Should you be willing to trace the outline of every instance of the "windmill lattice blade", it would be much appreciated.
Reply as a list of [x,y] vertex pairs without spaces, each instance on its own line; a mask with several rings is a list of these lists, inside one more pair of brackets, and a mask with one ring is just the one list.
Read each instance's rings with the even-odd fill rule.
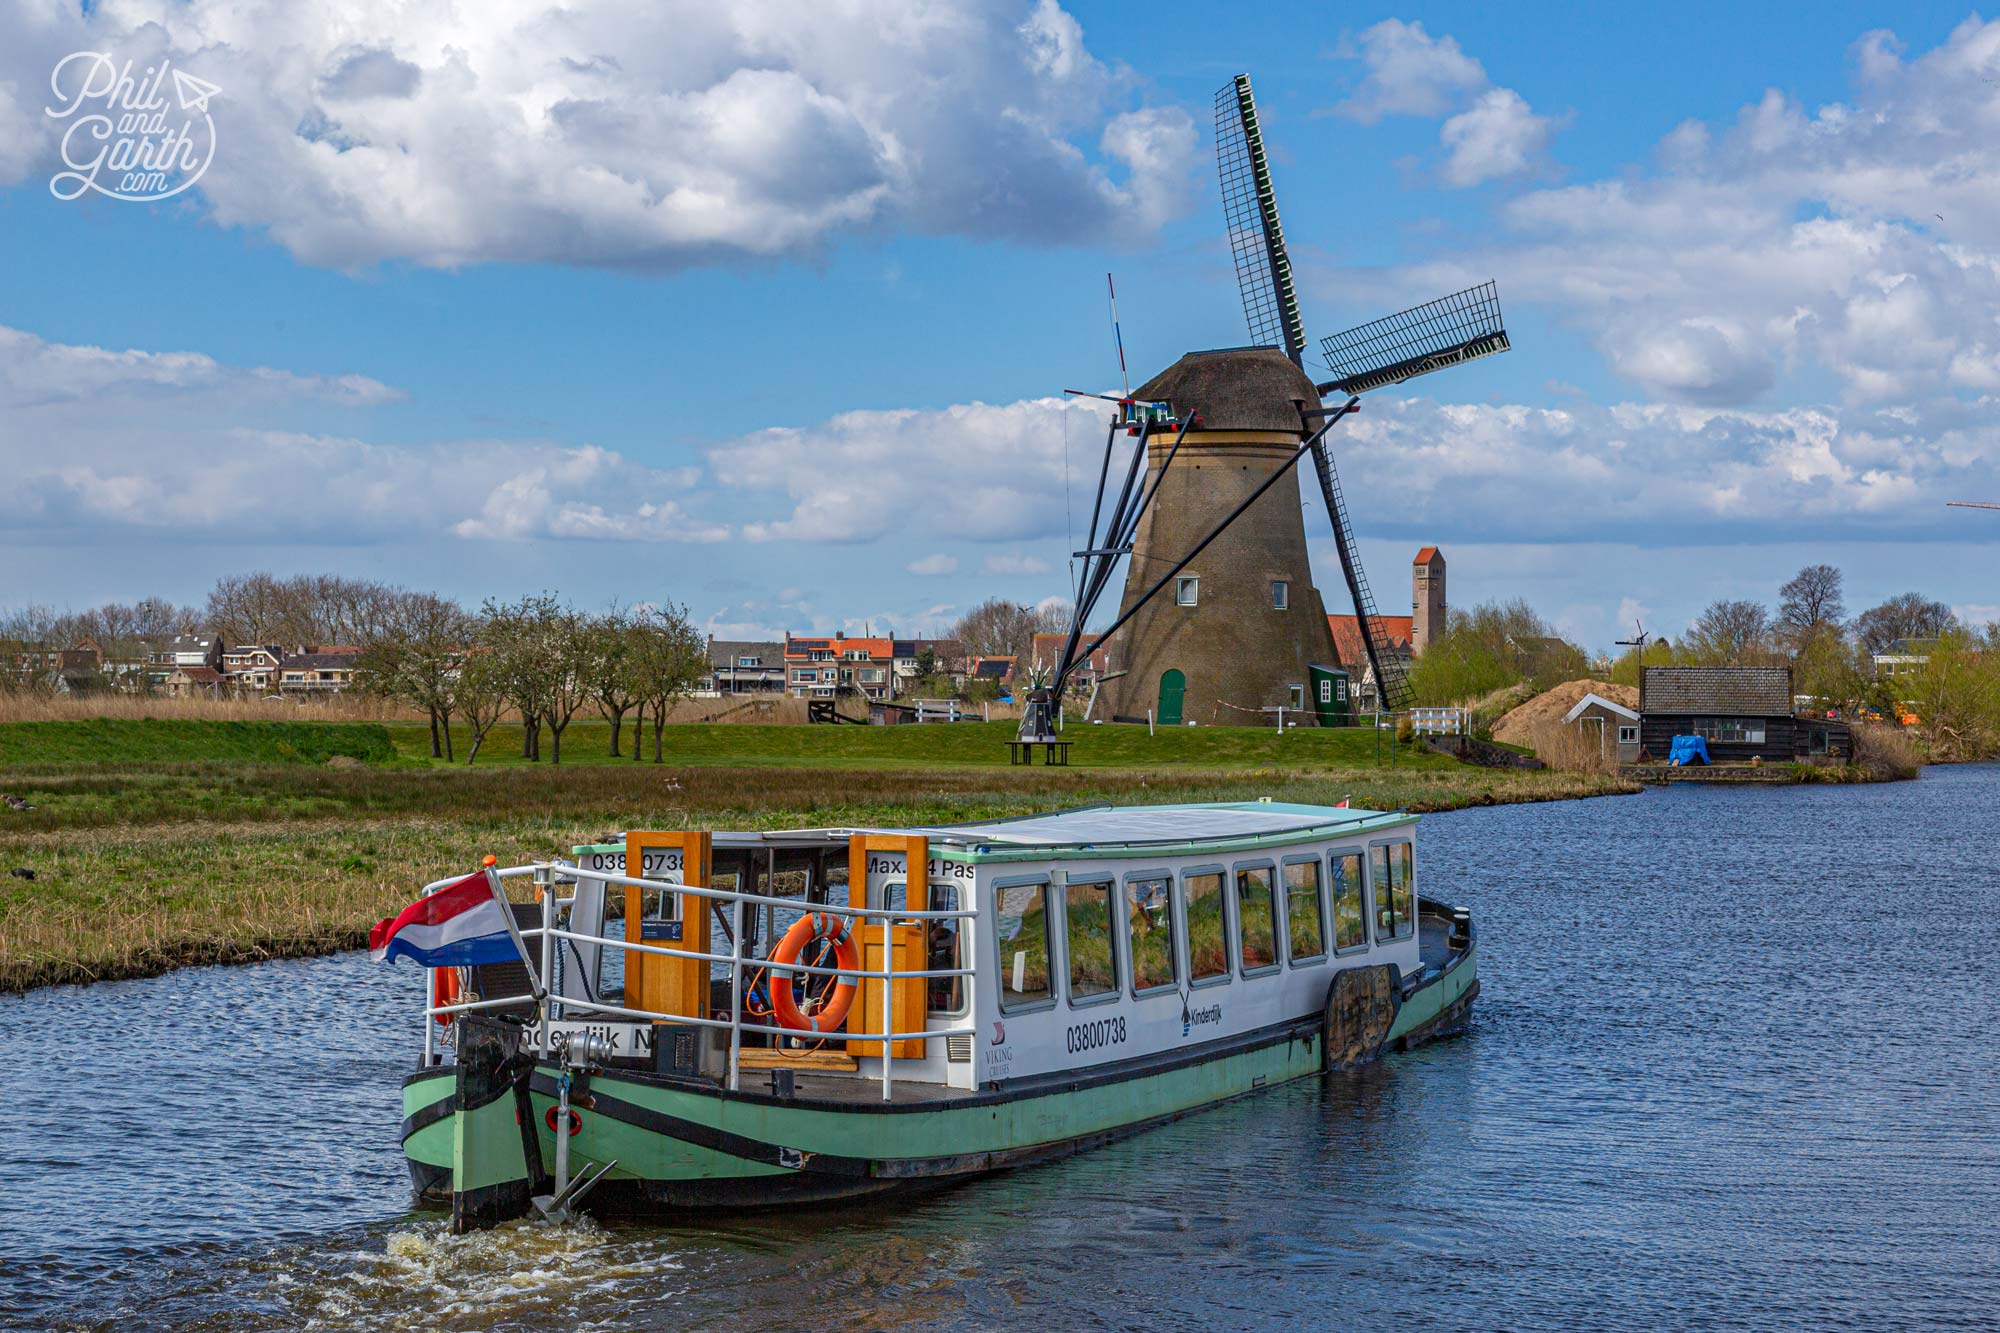
[[1510,344],[1502,320],[1496,284],[1491,281],[1322,339],[1322,351],[1335,378],[1320,391],[1356,394],[1509,349]]
[[1252,343],[1282,347],[1295,363],[1302,361],[1306,342],[1248,75],[1239,75],[1215,94],[1215,128],[1220,186],[1229,240]]

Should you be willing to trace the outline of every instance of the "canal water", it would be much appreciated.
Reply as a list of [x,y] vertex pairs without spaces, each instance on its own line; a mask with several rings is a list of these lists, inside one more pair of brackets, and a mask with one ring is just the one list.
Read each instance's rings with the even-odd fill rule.
[[396,1089],[417,1038],[414,971],[372,968],[361,956],[212,970],[0,1000],[0,1059],[10,1083],[0,1135],[0,1327],[76,1329],[486,1329],[877,1328],[895,1325],[1196,1328],[1769,1328],[1993,1326],[2000,1310],[2000,767],[1930,769],[1918,783],[1846,788],[1674,788],[1627,798],[1466,811],[1424,821],[1425,888],[1468,904],[1480,925],[1484,990],[1470,1034],[1350,1075],[1280,1088],[1066,1162],[1001,1175],[913,1202],[816,1215],[804,1209],[697,1227],[520,1227],[452,1239],[436,1214],[407,1212]]

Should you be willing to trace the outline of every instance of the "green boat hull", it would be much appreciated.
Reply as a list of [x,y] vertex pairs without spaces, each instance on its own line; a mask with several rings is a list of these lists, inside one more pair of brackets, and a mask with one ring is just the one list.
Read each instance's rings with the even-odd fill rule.
[[[588,1210],[603,1215],[847,1198],[928,1185],[1064,1156],[1280,1083],[1323,1072],[1328,1063],[1323,1019],[1316,1016],[1237,1037],[1051,1079],[1020,1080],[942,1100],[816,1100],[757,1091],[724,1092],[713,1085],[615,1069],[598,1072],[572,1086],[571,1172],[604,1162],[617,1162],[589,1199]],[[555,1165],[556,1068],[521,1059],[506,1090],[492,1084],[471,1092],[462,1066],[421,1070],[403,1083],[403,1144],[417,1192],[423,1201],[453,1204],[454,1230],[470,1230],[525,1213],[528,1195],[545,1191]],[[1474,952],[1468,948],[1450,967],[1398,1001],[1385,1034],[1367,1056],[1414,1046],[1463,1028],[1478,990]]]

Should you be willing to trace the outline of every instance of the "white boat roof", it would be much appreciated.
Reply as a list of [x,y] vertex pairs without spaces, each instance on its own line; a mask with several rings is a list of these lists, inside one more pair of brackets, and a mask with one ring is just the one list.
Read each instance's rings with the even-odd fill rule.
[[1282,844],[1412,823],[1416,816],[1403,812],[1261,801],[1129,806],[1102,805],[1003,819],[952,825],[791,830],[748,836],[771,844],[870,833],[924,836],[935,850],[959,849],[959,856],[975,860],[1014,859],[1034,853],[1108,855],[1122,848],[1217,850]]
[[936,854],[971,861],[1033,859],[1045,856],[1117,856],[1137,847],[1180,854],[1276,846],[1413,824],[1418,816],[1406,812],[1262,801],[1128,806],[1101,805],[963,824],[919,826],[842,826],[714,833],[715,848],[813,847],[863,834],[923,836]]
[[1115,843],[1143,843],[1233,840],[1317,829],[1333,823],[1357,823],[1376,813],[1350,809],[1259,802],[1211,805],[1106,806],[1056,812],[1005,820],[915,830],[943,840],[1020,846],[1055,847]]

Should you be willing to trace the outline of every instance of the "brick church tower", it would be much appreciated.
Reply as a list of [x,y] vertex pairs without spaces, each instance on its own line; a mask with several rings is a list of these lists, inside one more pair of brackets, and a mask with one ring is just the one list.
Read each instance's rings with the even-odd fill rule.
[[1435,637],[1442,635],[1447,630],[1446,561],[1436,546],[1425,546],[1417,554],[1413,563],[1413,600],[1411,646],[1412,656],[1420,656]]

